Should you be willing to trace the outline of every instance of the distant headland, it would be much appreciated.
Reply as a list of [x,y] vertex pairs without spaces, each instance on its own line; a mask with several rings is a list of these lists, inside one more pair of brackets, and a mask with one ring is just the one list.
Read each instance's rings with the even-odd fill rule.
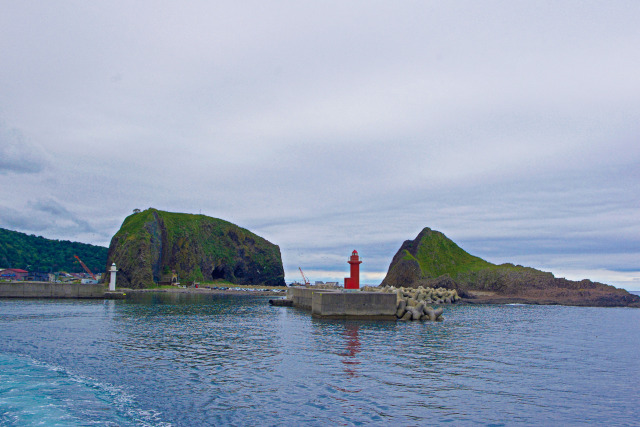
[[170,283],[177,281],[185,283],[220,280],[242,285],[285,286],[284,271],[279,247],[248,230],[224,220],[201,215],[167,212],[150,208],[141,212],[135,212],[125,219],[119,231],[113,237],[108,250],[107,266],[116,263],[120,272],[118,278],[120,286],[132,288],[144,288],[157,283]]
[[510,303],[553,304],[587,306],[625,306],[640,307],[640,297],[612,286],[588,280],[573,281],[562,278],[556,278],[550,273],[519,265],[507,264],[496,265],[468,253],[442,233],[425,227],[415,239],[405,241],[393,258],[381,286],[410,287],[416,288],[420,286],[435,288],[440,287],[457,290],[463,301],[469,303]]
[[[80,269],[79,264],[62,264],[75,261],[72,256],[79,254],[94,272],[106,272],[114,261],[118,267],[118,286],[133,289],[146,289],[162,284],[188,284],[222,281],[238,285],[285,286],[280,247],[250,231],[224,220],[201,215],[167,212],[150,208],[143,211],[136,210],[124,220],[118,232],[114,235],[108,248],[65,241],[50,240],[0,228],[0,259],[1,267],[25,268],[29,266],[50,271],[58,266]],[[519,265],[507,264],[496,265],[468,253],[442,233],[425,227],[415,239],[405,241],[395,255],[380,286],[400,288],[442,288],[455,290],[465,303],[509,303],[554,304],[586,306],[621,306],[640,307],[640,296],[612,286],[588,280],[574,281],[555,277],[550,273]],[[109,274],[102,274],[103,283],[109,280]],[[23,280],[45,280],[26,276]],[[83,273],[74,273],[73,279]]]

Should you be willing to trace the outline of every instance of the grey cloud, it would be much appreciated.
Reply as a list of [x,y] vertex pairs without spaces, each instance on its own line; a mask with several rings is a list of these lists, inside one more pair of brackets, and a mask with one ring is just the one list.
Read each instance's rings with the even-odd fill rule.
[[80,218],[75,214],[71,212],[64,206],[56,200],[48,198],[28,202],[28,206],[36,212],[40,214],[44,214],[50,220],[51,224],[56,224],[57,227],[69,230],[72,230],[77,233],[85,233],[95,231],[88,221]]
[[[588,267],[637,271],[639,266],[628,254],[636,253],[640,243],[637,225],[637,211],[628,204],[637,189],[622,185],[638,173],[632,164],[595,170],[589,174],[562,171],[506,183],[500,181],[468,184],[438,190],[413,188],[388,199],[375,199],[357,209],[348,209],[332,214],[330,208],[304,220],[284,219],[282,223],[266,223],[262,225],[272,234],[281,236],[286,248],[290,243],[294,249],[286,258],[290,265],[308,262],[312,268],[321,269],[323,265],[333,270],[344,268],[341,261],[331,261],[336,254],[347,253],[353,244],[368,260],[367,267],[375,271],[386,271],[392,256],[405,239],[413,239],[422,228],[426,226],[442,231],[470,253],[497,263],[512,262],[539,268],[547,266],[560,267],[559,261],[568,257],[590,259]],[[296,234],[308,237],[307,246],[301,246]]]
[[602,5],[578,1],[554,2],[429,3],[309,2],[198,2],[162,8],[117,0],[113,2],[84,2],[72,10],[44,4],[7,3],[0,18],[5,37],[0,40],[4,61],[0,71],[1,115],[26,135],[3,128],[0,134],[0,197],[13,203],[0,214],[3,223],[73,238],[108,240],[131,209],[146,207],[207,214],[238,223],[280,245],[288,272],[306,265],[315,270],[343,271],[345,253],[358,248],[371,271],[385,271],[396,249],[426,226],[442,231],[470,252],[494,261],[512,261],[536,267],[565,259],[576,270],[595,265],[634,269],[629,257],[614,263],[616,246],[629,253],[639,238],[638,207],[640,147],[640,82],[637,78],[640,8],[638,2],[614,2],[602,15]]
[[0,174],[16,173],[19,174],[34,174],[43,171],[47,165],[46,155],[43,148],[36,144],[27,141],[21,132],[16,129],[8,129],[0,124]]
[[0,226],[6,228],[27,233],[43,233],[45,237],[54,238],[62,238],[68,240],[74,235],[79,236],[97,233],[95,229],[90,223],[71,212],[59,202],[50,198],[45,198],[27,202],[26,206],[19,210],[9,206],[4,206],[0,207]]
[[36,232],[40,232],[47,229],[47,223],[42,218],[31,215],[23,210],[18,210],[5,205],[0,207],[0,227],[22,232],[26,232],[31,233]]
[[83,236],[94,234],[99,234],[91,224],[69,210],[59,202],[51,198],[43,198],[33,201],[29,201],[19,209],[5,205],[0,207],[0,227],[6,228],[26,233],[41,233],[46,237],[54,239],[61,239],[70,240],[75,236]]
[[0,206],[0,227],[28,234],[37,234],[49,239],[68,240],[103,246],[108,246],[110,238],[115,232],[110,221],[99,220],[100,227],[93,226],[80,215],[69,211],[61,203],[49,198],[35,201],[30,201],[19,209],[7,205]]

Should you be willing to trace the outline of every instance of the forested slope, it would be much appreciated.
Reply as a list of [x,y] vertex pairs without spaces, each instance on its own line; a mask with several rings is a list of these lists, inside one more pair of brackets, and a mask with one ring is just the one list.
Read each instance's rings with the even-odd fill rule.
[[0,268],[19,268],[29,271],[52,272],[58,271],[77,272],[83,272],[83,269],[74,256],[77,255],[94,273],[103,272],[106,263],[108,248],[82,243],[63,240],[54,240],[0,228]]

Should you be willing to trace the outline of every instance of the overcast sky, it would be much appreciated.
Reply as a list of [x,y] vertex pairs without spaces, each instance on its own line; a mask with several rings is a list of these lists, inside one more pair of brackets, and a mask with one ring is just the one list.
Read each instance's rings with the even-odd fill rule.
[[0,1],[0,227],[43,236],[106,246],[133,208],[205,214],[234,222],[281,246],[287,282],[299,279],[299,266],[311,280],[339,280],[348,275],[347,257],[354,248],[361,253],[363,282],[379,284],[402,241],[415,238],[424,226],[441,231],[469,252],[495,263],[511,262],[550,271],[559,277],[596,280],[640,291],[640,1],[635,1],[187,1]]

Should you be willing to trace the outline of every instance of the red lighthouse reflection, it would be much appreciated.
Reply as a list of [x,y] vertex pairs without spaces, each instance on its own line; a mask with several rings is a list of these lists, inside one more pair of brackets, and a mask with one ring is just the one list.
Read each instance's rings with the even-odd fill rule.
[[357,373],[356,366],[361,363],[356,356],[360,351],[361,344],[359,340],[359,324],[346,324],[344,335],[346,339],[345,353],[340,354],[343,356],[342,362],[345,366],[345,372],[349,378],[357,377]]

